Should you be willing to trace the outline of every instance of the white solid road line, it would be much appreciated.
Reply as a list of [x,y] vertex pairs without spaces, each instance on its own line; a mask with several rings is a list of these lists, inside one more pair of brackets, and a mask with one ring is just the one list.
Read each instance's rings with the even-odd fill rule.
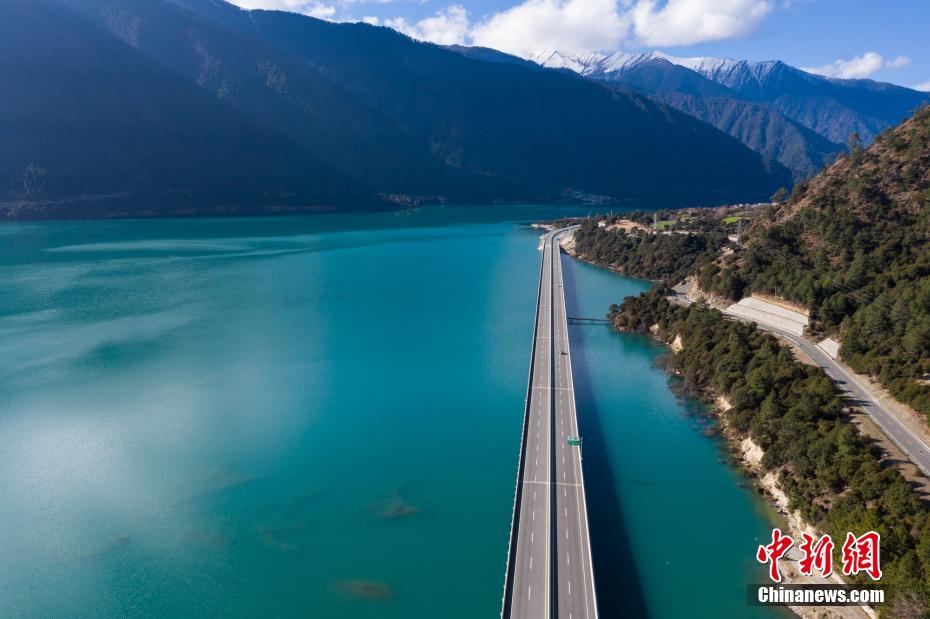
[[[576,505],[580,506],[576,511],[580,546],[582,550],[582,561],[590,566],[590,536],[587,526],[587,517],[582,521],[582,510],[586,510],[586,503],[583,484],[579,483],[576,487]],[[577,412],[574,400],[573,381],[570,362],[571,358],[569,353],[568,379],[568,389],[571,393],[571,401],[567,404],[570,414],[570,424],[574,435],[579,436],[577,424]],[[585,585],[584,589],[585,617],[590,617],[590,607],[588,597],[588,569],[582,569],[582,575]],[[576,450],[572,459],[573,478],[581,478],[581,457],[580,450]],[[562,331],[564,342],[564,350],[570,353],[570,340],[568,335],[567,320],[562,320]],[[564,280],[562,276],[561,262],[559,262],[558,274],[559,282],[564,292]],[[597,616],[596,603],[596,594],[592,588],[591,593],[595,600],[594,615]],[[567,583],[569,590],[569,595],[571,590],[571,579]],[[564,317],[564,303],[562,308]],[[580,486],[580,497],[578,490]]]
[[[836,376],[832,376],[830,372],[837,375],[847,384],[856,387],[851,389],[841,387],[840,390],[859,400],[863,400],[866,404],[860,406],[878,425],[883,433],[902,451],[908,459],[926,474],[930,476],[930,446],[895,415],[853,376],[837,362],[829,357],[814,343],[776,326],[749,319],[727,311],[721,311],[728,318],[756,324],[759,329],[779,335],[789,340],[808,354],[834,381],[838,380]],[[677,293],[674,298],[689,306],[693,301]]]
[[[572,617],[577,614],[588,619],[597,619],[596,604],[592,615],[588,610],[589,606],[587,584],[582,597],[570,599],[561,595],[572,596],[572,582],[578,575],[571,570],[582,570],[581,578],[588,583],[590,567],[590,545],[585,516],[583,527],[584,498],[580,468],[580,452],[566,447],[566,432],[573,431],[577,435],[572,374],[564,296],[554,289],[563,286],[560,249],[556,245],[560,231],[554,231],[544,238],[534,351],[531,376],[527,397],[536,399],[536,406],[528,405],[526,413],[536,416],[535,440],[532,482],[528,479],[530,470],[524,470],[520,484],[544,484],[545,499],[534,488],[531,501],[529,493],[521,495],[522,523],[514,520],[514,526],[524,526],[530,530],[529,545],[516,530],[516,543],[511,555],[514,572],[508,572],[507,586],[526,584],[526,597],[505,592],[505,599],[511,602],[502,610],[505,617],[546,619],[555,614]],[[554,559],[564,553],[567,565],[572,566],[571,554],[576,554],[575,566],[559,571],[557,587],[553,587]],[[535,530],[539,526],[546,555],[536,556]],[[555,485],[563,485],[563,498],[553,504]],[[532,599],[532,583],[544,587],[544,594]],[[536,524],[536,511],[545,509],[545,518]],[[526,468],[528,445],[524,442],[522,458]],[[576,494],[568,500],[567,486],[576,487]],[[540,436],[541,421],[546,421],[546,436]],[[564,541],[557,544],[559,527],[563,529]],[[570,518],[569,507],[576,512],[576,519]],[[531,511],[531,520],[525,521],[525,511]],[[576,452],[566,460],[566,449]],[[561,447],[556,450],[555,437],[559,437]],[[559,433],[553,428],[557,417],[559,424]],[[526,561],[522,567],[528,571],[521,573],[520,561]],[[548,393],[544,397],[539,389],[545,389]],[[562,502],[562,514],[556,510]],[[569,416],[566,430],[565,415]],[[545,449],[538,448],[543,441]],[[558,548],[564,542],[565,549]]]

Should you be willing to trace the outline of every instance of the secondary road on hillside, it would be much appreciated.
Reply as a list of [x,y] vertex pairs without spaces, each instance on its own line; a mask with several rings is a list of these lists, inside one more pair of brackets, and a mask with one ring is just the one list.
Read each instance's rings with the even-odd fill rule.
[[883,432],[904,452],[906,456],[926,474],[930,476],[930,447],[874,397],[872,393],[817,345],[803,338],[772,325],[763,324],[756,321],[757,326],[762,329],[779,335],[791,341],[811,357],[839,386],[846,394],[878,424]]
[[502,614],[504,618],[547,619],[553,617],[572,619],[595,619],[597,614],[581,459],[581,447],[567,445],[568,438],[578,433],[563,287],[560,250],[556,240],[565,231],[555,231],[543,236],[543,255],[527,404],[511,545]]
[[[882,404],[854,377],[818,346],[802,337],[771,324],[753,320],[758,328],[779,335],[790,341],[801,349],[832,378],[847,395],[877,423],[885,435],[897,445],[913,463],[921,469],[925,474],[930,475],[930,447]],[[692,301],[682,294],[676,292],[675,299],[689,305]],[[724,310],[723,314],[730,318],[749,322],[746,318],[736,315]]]

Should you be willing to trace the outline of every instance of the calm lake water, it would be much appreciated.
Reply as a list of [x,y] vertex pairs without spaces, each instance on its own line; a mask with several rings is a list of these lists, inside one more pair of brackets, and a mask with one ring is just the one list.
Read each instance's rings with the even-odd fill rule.
[[[536,234],[523,223],[569,211],[547,207],[430,208],[408,215],[357,215],[300,218],[1,224],[0,234],[0,616],[307,616],[331,618],[478,618],[499,614],[539,263]],[[571,328],[602,616],[707,617],[745,616],[761,612],[745,606],[745,583],[764,577],[752,556],[768,527],[758,501],[722,462],[716,441],[704,437],[688,403],[676,401],[654,359],[664,351],[644,338],[616,334],[601,325]],[[565,258],[570,314],[603,316],[609,304],[649,287]]]

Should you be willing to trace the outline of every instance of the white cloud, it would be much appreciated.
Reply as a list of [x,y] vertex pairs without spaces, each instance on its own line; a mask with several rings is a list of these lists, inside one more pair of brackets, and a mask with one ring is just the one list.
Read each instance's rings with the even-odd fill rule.
[[627,20],[619,8],[616,0],[526,0],[521,4],[492,16],[472,29],[472,43],[526,56],[541,49],[555,49],[572,53],[615,48],[628,32]]
[[892,69],[904,67],[910,63],[910,58],[903,56],[899,56],[893,59],[886,60],[883,56],[873,51],[871,51],[850,59],[838,59],[831,63],[818,67],[802,67],[806,72],[832,77],[848,79],[865,78],[870,76],[881,69]]
[[524,56],[541,49],[553,49],[573,53],[617,49],[624,40],[639,45],[677,46],[747,35],[773,9],[770,0],[647,0],[531,0],[526,0],[521,4],[495,15],[473,28],[474,44],[490,46]]
[[233,3],[245,9],[256,9],[279,10],[302,13],[316,17],[326,18],[330,18],[335,14],[336,10],[335,6],[316,1],[298,0],[232,0]]
[[635,37],[641,44],[663,46],[687,45],[701,42],[733,38],[749,34],[772,9],[772,3],[767,0],[670,0],[662,6],[655,0],[639,0],[629,12]]
[[461,5],[451,5],[431,16],[418,21],[412,24],[403,18],[385,19],[384,24],[414,38],[425,41],[430,41],[442,45],[461,44],[467,42],[469,31],[469,23],[467,11]]
[[[348,16],[345,10],[349,5],[363,3],[387,4],[395,0],[227,0],[231,3],[248,10],[256,9],[277,10],[299,13],[322,19],[333,20],[345,20]],[[365,17],[363,21],[375,18]]]
[[921,83],[914,86],[912,87],[916,90],[927,92],[930,92],[930,80]]
[[379,25],[380,21],[377,16],[364,16],[361,21],[364,23],[371,25]]
[[[442,44],[469,44],[485,46],[527,57],[543,49],[553,49],[569,53],[616,50],[624,43],[630,45],[669,46],[684,45],[743,36],[750,33],[772,9],[777,0],[518,0],[517,4],[472,22],[466,9],[461,4],[451,4],[424,19],[362,17],[363,22],[388,26],[415,38]],[[328,19],[352,19],[345,11],[346,7],[367,3],[388,3],[396,0],[230,0],[244,8],[262,8],[294,11]],[[907,61],[902,57],[891,62]]]
[[576,53],[616,49],[625,41],[632,44],[674,46],[748,35],[773,7],[772,0],[524,0],[513,7],[491,15],[476,23],[470,23],[465,9],[459,5],[452,5],[432,17],[413,23],[401,18],[383,21],[384,23],[416,38],[441,43],[467,43],[490,47],[526,57],[542,49],[556,49],[563,52]]
[[320,3],[317,3],[304,8],[304,12],[310,16],[322,19],[332,19],[336,13],[336,7],[332,5],[328,5]]
[[903,56],[899,56],[885,63],[886,68],[900,68],[909,65],[911,61],[909,57]]

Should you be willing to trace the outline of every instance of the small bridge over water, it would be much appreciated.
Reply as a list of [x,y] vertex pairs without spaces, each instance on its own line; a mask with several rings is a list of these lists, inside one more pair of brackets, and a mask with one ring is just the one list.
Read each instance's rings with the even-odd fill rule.
[[599,318],[573,317],[569,316],[567,319],[567,323],[571,325],[574,324],[582,325],[597,324],[610,324],[609,319]]

